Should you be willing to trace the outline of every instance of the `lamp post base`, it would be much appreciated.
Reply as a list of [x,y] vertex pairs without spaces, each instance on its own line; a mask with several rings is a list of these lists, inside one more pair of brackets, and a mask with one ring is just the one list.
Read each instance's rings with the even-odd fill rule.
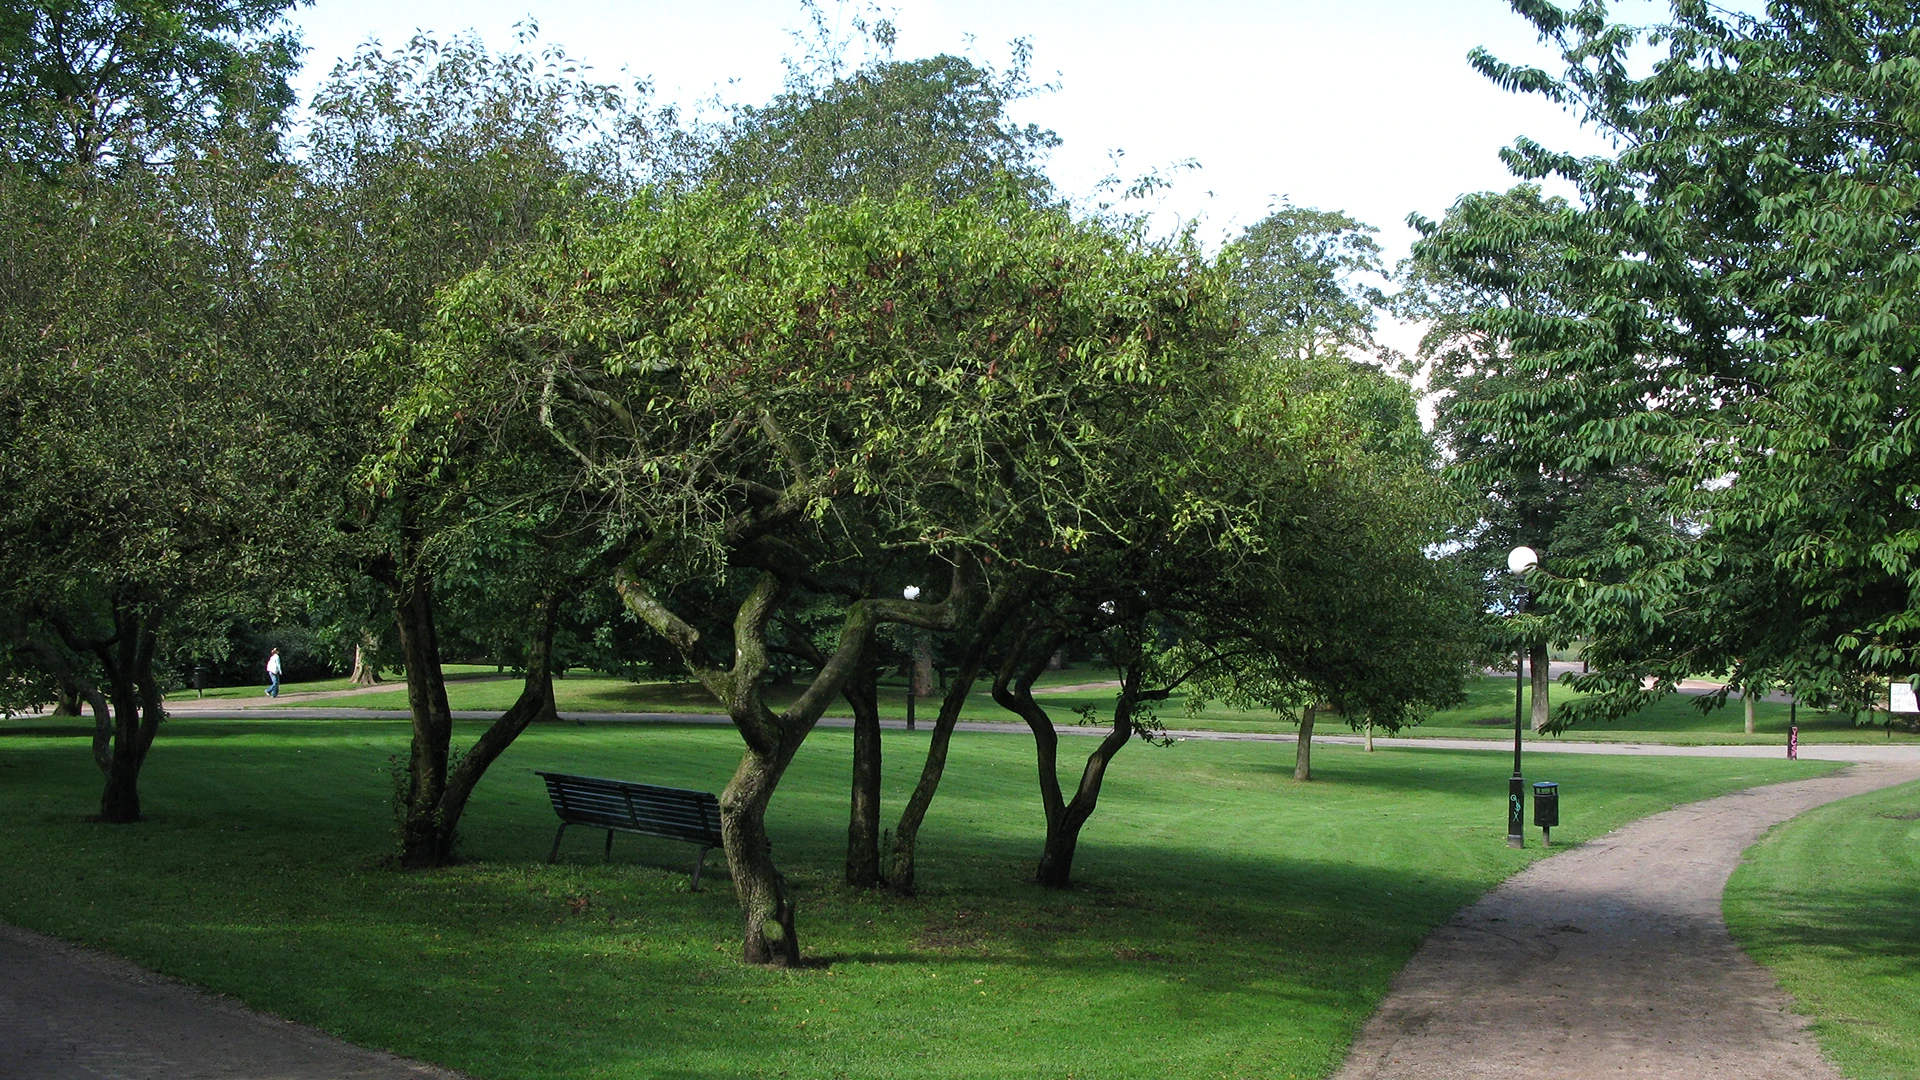
[[1524,848],[1524,780],[1517,770],[1509,780],[1508,821],[1508,831],[1507,838],[1508,846],[1514,848]]

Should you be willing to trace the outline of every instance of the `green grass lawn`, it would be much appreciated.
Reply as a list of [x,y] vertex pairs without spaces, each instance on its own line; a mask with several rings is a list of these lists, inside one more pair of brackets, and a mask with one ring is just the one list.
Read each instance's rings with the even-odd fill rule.
[[1909,1080],[1920,1071],[1920,905],[1920,784],[1910,784],[1829,804],[1785,823],[1747,853],[1747,860],[1735,873],[1724,896],[1724,912],[1733,935],[1753,958],[1771,968],[1814,1021],[1814,1029],[1828,1058],[1853,1080]]
[[[1789,711],[1785,704],[1758,703],[1755,736],[1744,735],[1744,710],[1737,699],[1712,713],[1701,713],[1690,696],[1672,695],[1621,721],[1580,726],[1561,735],[1527,735],[1527,739],[1692,744],[1785,744]],[[561,712],[714,712],[718,706],[699,684],[687,682],[637,682],[578,672],[554,684]],[[1512,679],[1498,676],[1473,679],[1464,705],[1437,713],[1402,734],[1411,737],[1510,739],[1513,712]],[[1269,710],[1240,710],[1214,704],[1192,712],[1183,696],[1175,696],[1159,713],[1168,728],[1260,732],[1292,732],[1298,717],[1282,717]],[[1856,725],[1844,715],[1799,709],[1801,737],[1804,742],[1920,742],[1920,735],[1873,725]],[[449,698],[453,709],[505,711],[521,691],[517,678],[491,679],[492,668],[471,668],[450,679]],[[1088,705],[1104,713],[1112,707],[1113,691],[1095,688],[1042,696],[1062,724],[1078,722],[1072,708]],[[297,707],[341,707],[404,710],[407,706],[403,687],[345,698],[289,703]],[[996,705],[984,684],[972,694],[962,717],[969,720],[1018,723],[1018,719]],[[1086,667],[1046,673],[1041,688],[1079,685],[1112,679],[1110,670]],[[904,686],[897,681],[881,687],[882,715],[897,719],[905,715]],[[1550,691],[1556,706],[1576,696],[1572,688],[1556,683]],[[1347,731],[1337,716],[1324,717],[1319,731],[1329,734]],[[922,701],[917,711],[927,721],[938,708],[937,701]],[[798,691],[774,690],[769,698],[778,707]],[[844,706],[828,710],[843,716]]]
[[[690,846],[621,837],[610,865],[599,862],[600,838],[574,830],[560,865],[543,864],[555,823],[533,769],[553,768],[717,790],[738,758],[737,736],[725,728],[654,725],[541,725],[519,739],[477,793],[464,826],[463,864],[425,874],[391,871],[388,758],[406,746],[400,721],[177,719],[167,723],[145,767],[146,824],[110,828],[86,822],[99,794],[82,721],[0,722],[0,918],[90,944],[346,1037],[490,1078],[981,1077],[1318,1077],[1330,1073],[1395,973],[1429,929],[1542,852],[1504,846],[1504,758],[1462,751],[1323,749],[1313,784],[1292,783],[1288,747],[1196,742],[1128,748],[1116,761],[1080,846],[1075,890],[1052,893],[1027,884],[1041,838],[1027,737],[962,733],[923,837],[922,896],[900,901],[839,886],[846,822],[849,733],[819,730],[796,758],[769,815],[778,860],[799,892],[802,942],[816,966],[784,973],[737,963],[739,917],[722,872],[703,893],[686,893]],[[1566,799],[1558,837],[1575,843],[1669,805],[1834,768],[1819,762],[1584,757],[1551,764]],[[888,733],[887,812],[892,815],[918,768],[925,733]]]

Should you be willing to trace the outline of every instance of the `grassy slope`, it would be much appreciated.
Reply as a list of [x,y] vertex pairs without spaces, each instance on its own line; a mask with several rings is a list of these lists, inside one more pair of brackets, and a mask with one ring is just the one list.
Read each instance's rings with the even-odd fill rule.
[[1825,1054],[1853,1080],[1909,1080],[1920,1071],[1920,906],[1920,784],[1911,784],[1830,804],[1791,820],[1750,850],[1725,893],[1724,910],[1731,930],[1749,954],[1772,969],[1810,1015]]
[[[389,871],[388,757],[405,747],[405,725],[387,721],[179,721],[169,722],[146,767],[147,824],[108,828],[83,822],[99,791],[80,722],[0,723],[0,918],[90,943],[360,1041],[493,1077],[1305,1077],[1326,1075],[1418,940],[1454,910],[1541,853],[1503,846],[1503,762],[1471,752],[1323,750],[1316,783],[1292,784],[1286,747],[1188,742],[1163,749],[1132,746],[1117,761],[1080,848],[1078,889],[1052,894],[1025,884],[1040,838],[1026,737],[963,734],[924,836],[923,896],[903,902],[837,886],[846,823],[847,733],[818,731],[794,763],[771,814],[777,856],[800,892],[802,942],[828,965],[784,974],[736,964],[738,916],[722,874],[701,894],[685,893],[690,847],[621,837],[611,866],[598,862],[599,838],[573,834],[560,866],[542,864],[555,822],[531,769],[550,767],[717,790],[738,755],[728,729],[565,725],[533,729],[498,764],[469,809],[462,866],[417,875]],[[1564,838],[1575,842],[1665,806],[1831,767],[1811,762],[1586,758],[1552,763],[1566,797]],[[893,814],[916,768],[925,735],[888,734],[887,799]]]
[[[1789,712],[1785,704],[1762,702],[1757,708],[1755,736],[1744,735],[1744,713],[1738,698],[1712,713],[1703,713],[1690,696],[1674,695],[1623,721],[1580,727],[1560,736],[1538,736],[1547,740],[1680,743],[1685,744],[1785,744]],[[714,701],[696,683],[642,682],[577,674],[555,683],[561,711],[604,712],[715,711]],[[1489,677],[1473,680],[1465,704],[1433,715],[1405,735],[1501,739],[1510,737],[1513,703],[1511,678]],[[1162,721],[1171,728],[1275,732],[1295,730],[1298,718],[1282,718],[1269,711],[1236,710],[1215,705],[1195,714],[1188,712],[1183,698],[1177,697],[1161,710]],[[1845,716],[1800,709],[1801,738],[1807,742],[1887,742],[1890,736],[1881,726],[1855,726]],[[510,679],[454,682],[448,688],[454,709],[505,711],[520,693],[520,681]],[[1059,723],[1074,722],[1073,707],[1089,705],[1104,712],[1112,707],[1112,691],[1094,689],[1047,695],[1042,701],[1056,708]],[[405,710],[405,689],[297,703],[304,706]],[[963,716],[970,720],[1014,722],[1014,718],[994,704],[984,686],[974,693]],[[1110,678],[1110,671],[1082,668],[1048,674],[1041,686],[1070,686]],[[904,689],[898,685],[882,688],[881,705],[884,716],[904,717]],[[1555,683],[1550,694],[1557,704],[1575,696],[1569,687]],[[1895,731],[1890,740],[1920,744],[1920,735]],[[1320,730],[1330,733],[1345,731],[1337,718],[1328,718]],[[937,710],[937,703],[923,702],[918,711],[924,720]]]

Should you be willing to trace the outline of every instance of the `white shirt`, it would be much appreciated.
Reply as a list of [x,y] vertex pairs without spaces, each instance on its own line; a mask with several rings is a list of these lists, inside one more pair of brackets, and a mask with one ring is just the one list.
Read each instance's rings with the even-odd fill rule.
[[266,663],[266,671],[270,674],[277,675],[281,674],[282,669],[279,655],[276,653],[270,655]]

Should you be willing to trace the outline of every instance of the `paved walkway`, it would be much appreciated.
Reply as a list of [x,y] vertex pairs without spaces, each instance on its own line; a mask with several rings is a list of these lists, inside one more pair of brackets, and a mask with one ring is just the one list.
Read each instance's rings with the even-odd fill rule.
[[352,1045],[317,1030],[259,1014],[232,1001],[143,970],[128,962],[15,928],[0,926],[0,1080],[459,1080],[456,1073]]
[[1920,778],[1920,765],[1867,764],[1831,777],[1768,786],[1685,806],[1638,821],[1559,856],[1536,863],[1457,915],[1422,944],[1358,1039],[1337,1080],[1457,1080],[1524,1077],[1563,1080],[1633,1077],[1709,1080],[1839,1080],[1772,976],[1736,948],[1721,917],[1721,895],[1744,850],[1779,823],[1822,803]]

